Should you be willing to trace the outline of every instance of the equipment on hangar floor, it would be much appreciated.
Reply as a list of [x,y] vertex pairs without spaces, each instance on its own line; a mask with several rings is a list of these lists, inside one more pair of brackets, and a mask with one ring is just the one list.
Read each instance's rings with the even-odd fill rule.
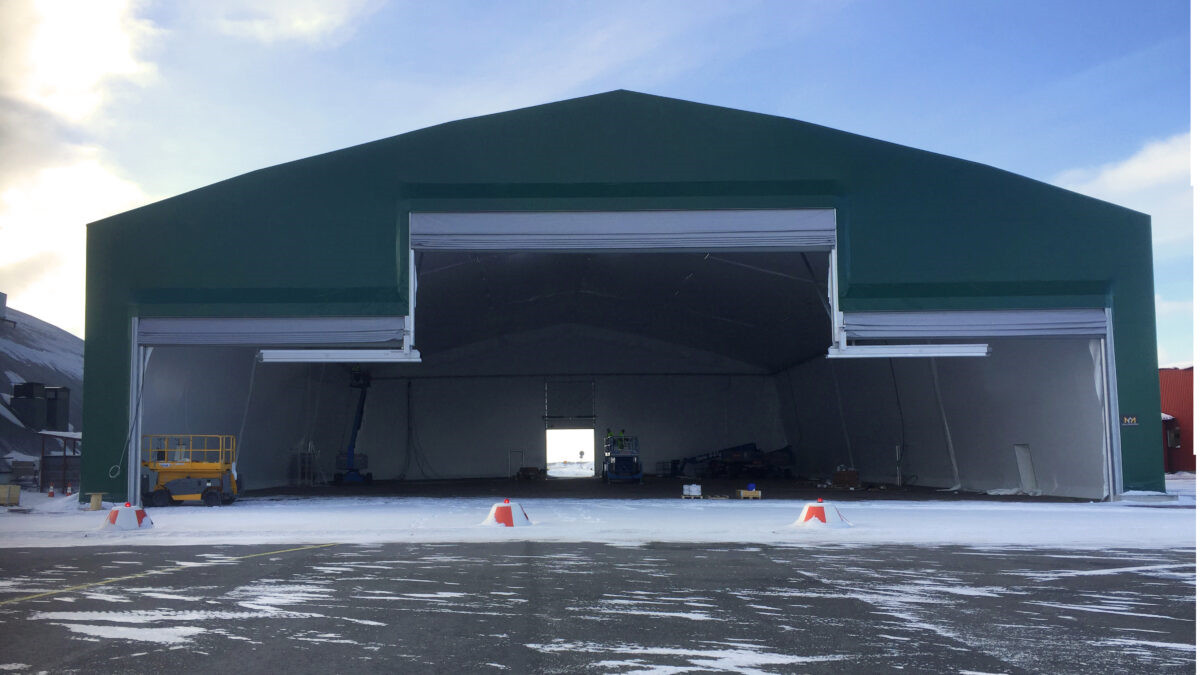
[[238,494],[235,465],[236,459],[236,440],[233,435],[165,434],[143,436],[142,449],[142,466],[155,474],[154,488],[147,500],[149,505],[159,507],[186,501],[200,501],[207,506],[232,503]]
[[[356,465],[355,448],[358,434],[362,426],[366,397],[371,384],[370,374],[355,366],[351,373],[351,387],[359,390],[359,394],[355,416],[347,449],[345,455],[344,473],[340,472],[335,474],[335,483],[361,483],[370,484],[374,478],[371,472],[361,473],[359,467],[366,469],[366,457],[360,453],[359,460]],[[342,460],[342,456],[338,456],[339,465]]]
[[791,467],[794,460],[790,445],[771,452],[762,452],[753,442],[699,455],[671,461],[671,476],[683,476],[689,466],[695,465],[694,476],[701,478],[787,478],[791,476]]
[[610,430],[605,438],[602,477],[606,482],[627,481],[642,482],[643,476],[638,437],[625,435],[624,430],[618,435],[613,435]]

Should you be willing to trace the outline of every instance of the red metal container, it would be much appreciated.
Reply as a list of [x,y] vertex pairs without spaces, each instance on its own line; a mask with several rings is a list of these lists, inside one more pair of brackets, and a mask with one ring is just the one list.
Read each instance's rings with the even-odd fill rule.
[[1194,472],[1196,468],[1196,458],[1194,450],[1193,368],[1160,368],[1160,388],[1162,411],[1176,418],[1179,424],[1181,444],[1179,448],[1164,449],[1165,470],[1169,473],[1180,471]]

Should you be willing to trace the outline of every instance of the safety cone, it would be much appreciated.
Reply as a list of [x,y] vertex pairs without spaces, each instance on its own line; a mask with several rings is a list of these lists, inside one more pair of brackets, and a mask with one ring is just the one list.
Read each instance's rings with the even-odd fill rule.
[[818,498],[817,502],[806,503],[799,518],[793,524],[794,526],[811,527],[821,527],[842,528],[851,527],[852,525],[833,504],[825,503],[822,498]]
[[122,530],[145,529],[153,527],[152,521],[142,507],[133,507],[129,501],[122,506],[114,506],[110,511],[101,527],[102,529],[113,528]]
[[66,487],[65,494],[66,496],[70,496],[73,494],[70,482],[67,482]]
[[53,498],[55,497],[55,492],[53,483],[49,483],[48,497]]
[[518,503],[511,503],[506,497],[503,502],[492,506],[487,518],[480,524],[487,525],[498,525],[506,527],[513,527],[528,526],[532,524],[523,508]]

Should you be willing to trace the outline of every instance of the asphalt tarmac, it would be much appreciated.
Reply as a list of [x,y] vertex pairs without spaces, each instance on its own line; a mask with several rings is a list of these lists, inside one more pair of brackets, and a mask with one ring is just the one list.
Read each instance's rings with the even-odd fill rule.
[[630,547],[515,541],[491,544],[7,549],[0,558],[0,669],[10,672],[210,672],[681,673],[685,672],[858,673],[885,671],[1007,673],[1193,672],[1195,668],[1195,551],[1086,551],[944,547],[776,547],[679,544]]

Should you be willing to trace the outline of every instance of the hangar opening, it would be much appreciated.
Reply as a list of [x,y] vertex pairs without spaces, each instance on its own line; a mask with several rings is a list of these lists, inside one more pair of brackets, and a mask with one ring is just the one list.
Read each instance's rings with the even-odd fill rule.
[[[752,447],[783,459],[772,475],[819,479],[841,469],[854,469],[866,482],[1084,497],[1109,495],[1111,479],[1105,313],[1099,310],[841,313],[831,286],[833,212],[780,210],[767,212],[553,214],[437,214],[427,221],[413,214],[413,314],[393,319],[242,320],[148,319],[139,330],[142,345],[160,344],[147,364],[143,434],[235,428],[244,448],[237,467],[246,488],[328,482],[352,466],[386,480],[502,477],[532,465],[561,477],[582,475],[583,464],[550,457],[551,436],[587,434],[594,449],[614,430],[640,438],[641,463],[648,474],[705,471],[702,458],[727,448]],[[397,362],[351,364],[357,355],[389,350]],[[369,393],[355,377],[360,368],[369,374]],[[281,353],[296,357],[278,364],[269,357]]]

